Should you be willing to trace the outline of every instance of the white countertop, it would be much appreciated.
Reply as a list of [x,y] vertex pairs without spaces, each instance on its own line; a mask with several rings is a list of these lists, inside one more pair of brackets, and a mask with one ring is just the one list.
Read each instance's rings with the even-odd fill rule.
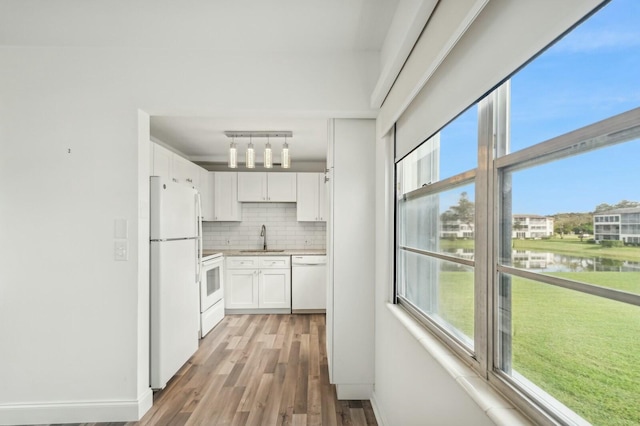
[[261,251],[257,249],[249,251],[245,251],[249,249],[203,249],[203,256],[209,256],[217,253],[221,253],[225,256],[286,256],[297,255],[295,256],[304,255],[326,255],[326,249],[286,249],[282,251]]

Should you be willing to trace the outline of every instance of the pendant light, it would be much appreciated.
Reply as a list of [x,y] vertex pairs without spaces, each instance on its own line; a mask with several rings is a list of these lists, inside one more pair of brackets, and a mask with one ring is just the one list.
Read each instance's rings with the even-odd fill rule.
[[235,142],[235,138],[233,138],[229,148],[228,168],[237,168],[237,150]]
[[251,137],[250,136],[250,140],[246,153],[246,168],[252,169],[255,168],[255,153]]
[[265,146],[264,157],[264,167],[269,169],[273,167],[272,158],[272,151],[268,135],[267,138],[267,142]]
[[285,137],[285,141],[283,145],[281,159],[281,167],[285,169],[291,168],[290,167],[290,159],[288,146],[286,136]]

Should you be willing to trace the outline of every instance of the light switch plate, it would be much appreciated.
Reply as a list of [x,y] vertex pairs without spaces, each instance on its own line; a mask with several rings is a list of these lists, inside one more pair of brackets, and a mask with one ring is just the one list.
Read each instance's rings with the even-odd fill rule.
[[126,240],[116,240],[114,243],[114,259],[117,261],[127,261],[128,259],[128,241]]

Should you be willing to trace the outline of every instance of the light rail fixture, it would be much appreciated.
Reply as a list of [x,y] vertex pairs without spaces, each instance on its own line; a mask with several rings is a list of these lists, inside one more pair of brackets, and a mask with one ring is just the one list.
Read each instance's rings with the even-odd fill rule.
[[291,166],[291,161],[287,139],[293,136],[292,131],[225,131],[225,136],[233,138],[229,148],[228,168],[237,168],[237,149],[235,141],[236,137],[244,138],[248,137],[250,141],[245,154],[245,167],[249,169],[255,168],[255,151],[252,138],[268,138],[265,146],[263,164],[265,168],[274,168],[272,148],[270,142],[270,137],[277,137],[284,138],[284,142],[281,153],[281,160],[280,167],[288,170]]

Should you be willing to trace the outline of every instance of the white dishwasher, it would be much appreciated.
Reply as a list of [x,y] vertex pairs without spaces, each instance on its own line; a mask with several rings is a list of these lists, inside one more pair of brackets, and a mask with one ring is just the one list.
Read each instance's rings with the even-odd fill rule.
[[317,313],[326,312],[326,284],[327,279],[326,274],[326,255],[293,255],[292,260],[292,313]]

